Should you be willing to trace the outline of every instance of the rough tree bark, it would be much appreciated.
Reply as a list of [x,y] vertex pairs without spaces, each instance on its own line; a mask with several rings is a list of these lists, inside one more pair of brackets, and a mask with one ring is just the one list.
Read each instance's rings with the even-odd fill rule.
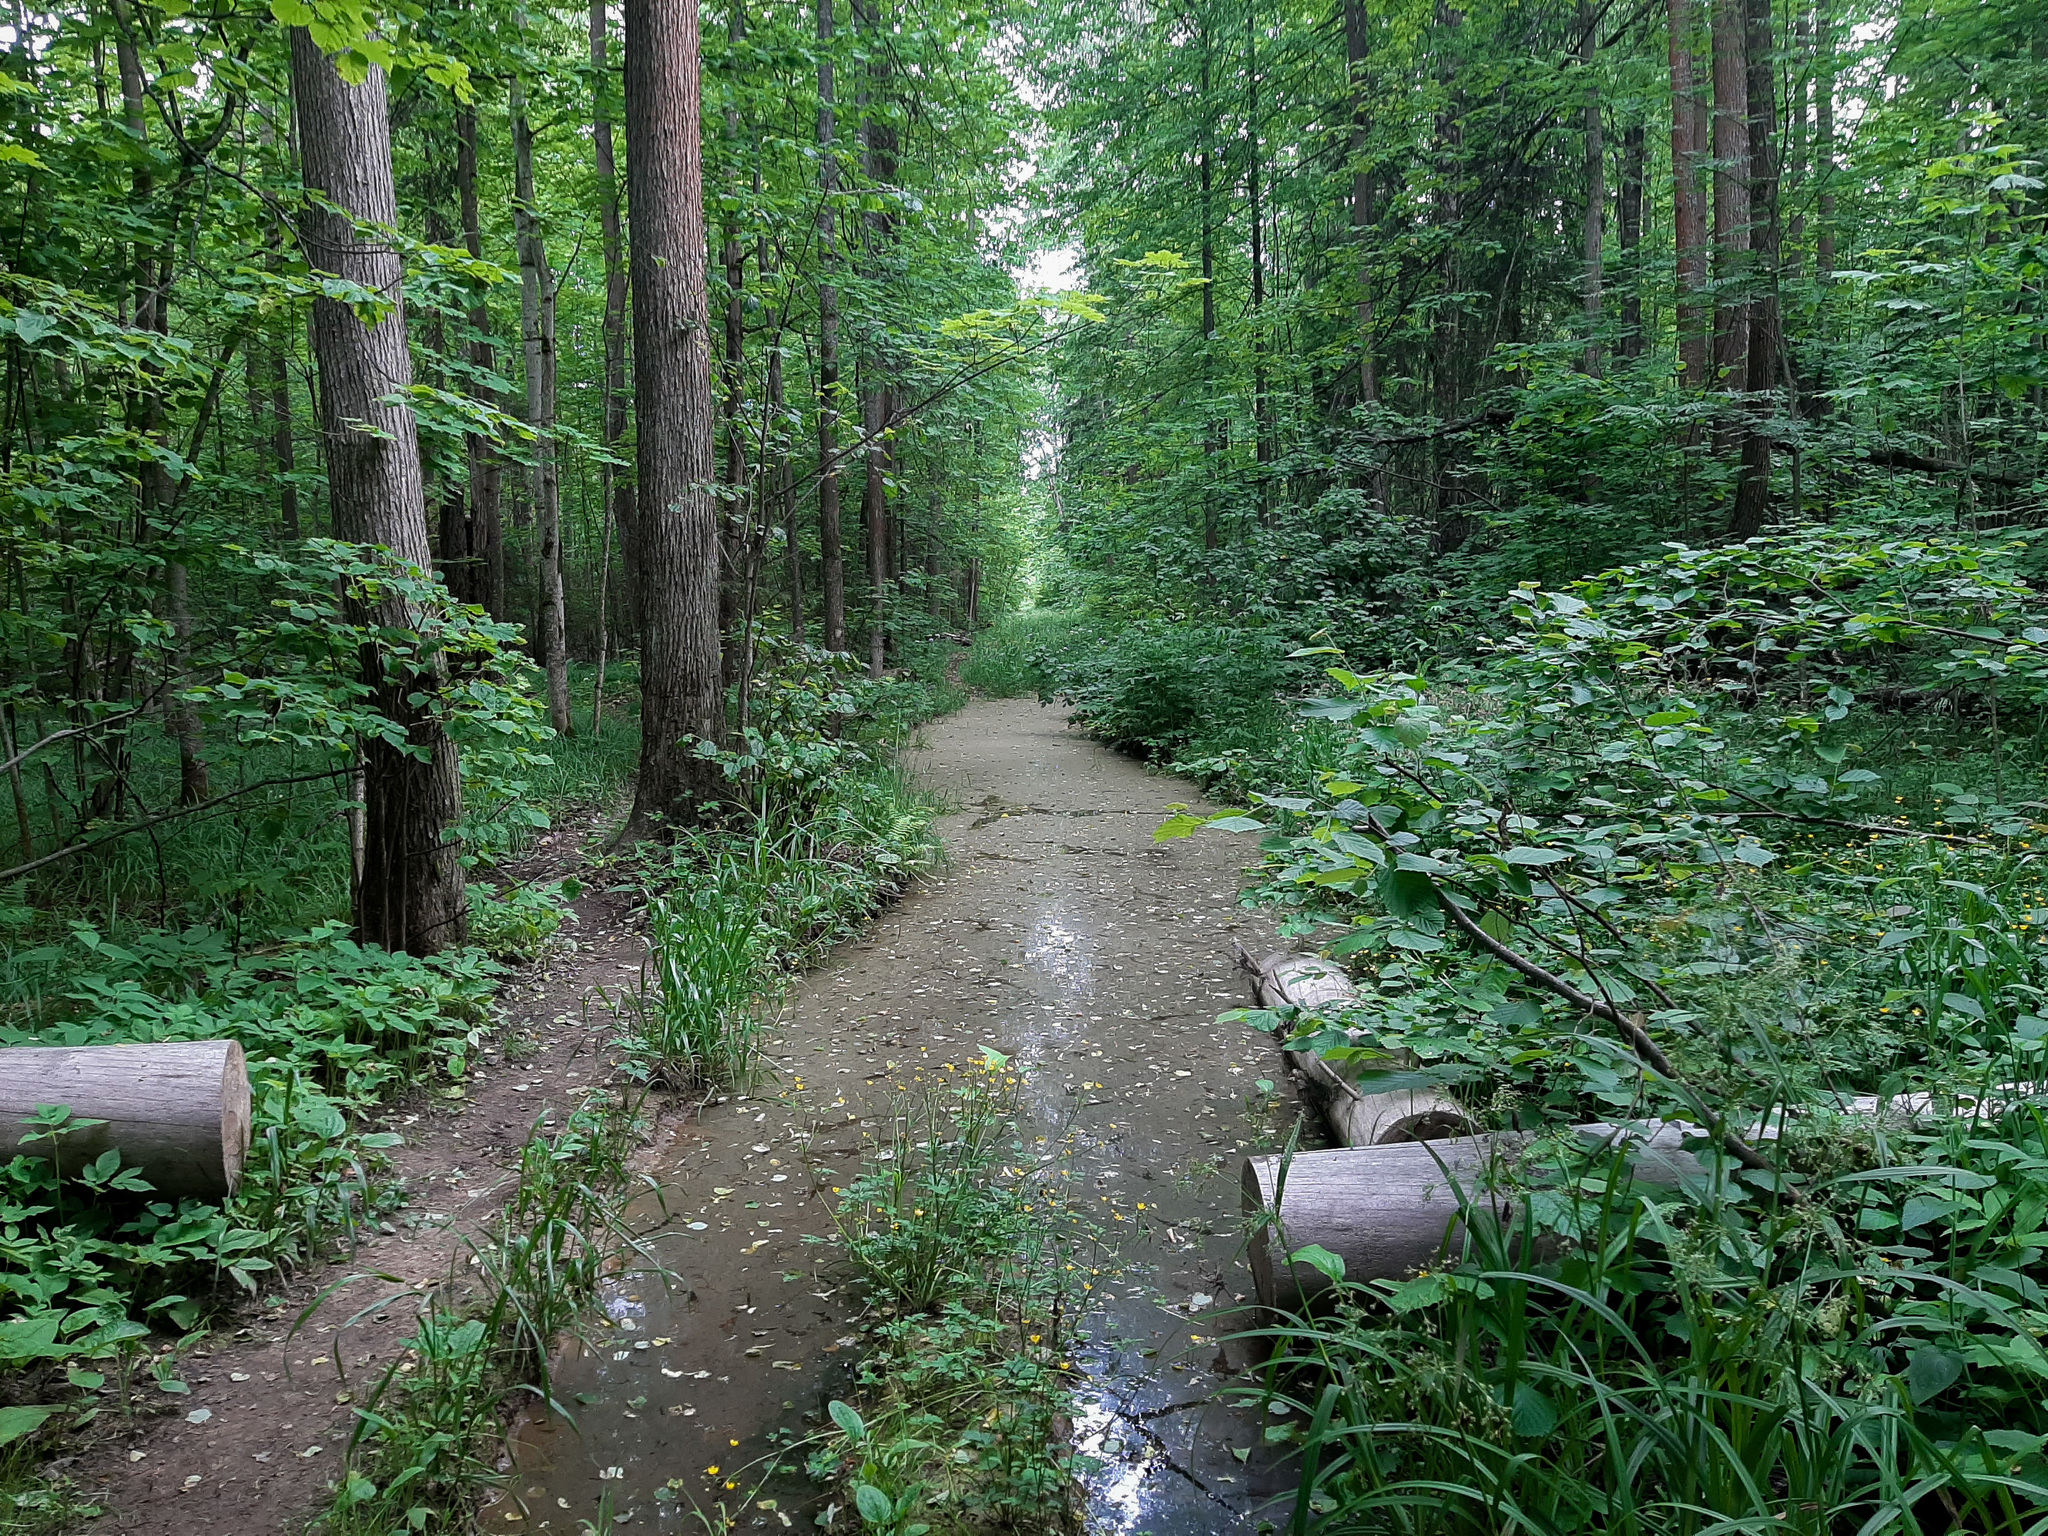
[[[301,216],[300,237],[309,265],[385,295],[391,308],[371,326],[344,303],[321,298],[313,305],[312,334],[320,378],[320,411],[334,534],[345,542],[379,546],[423,569],[431,563],[415,420],[410,412],[381,402],[411,383],[400,257],[392,245],[361,233],[357,225],[397,226],[384,75],[373,68],[361,85],[348,85],[304,28],[291,31],[291,56],[304,182],[340,211],[310,208]],[[356,937],[394,951],[428,954],[462,943],[467,937],[467,898],[452,831],[461,811],[457,751],[431,705],[420,701],[441,679],[394,663],[366,646],[363,675],[377,709],[398,726],[409,752],[374,737],[361,742],[365,850],[354,899]],[[351,617],[360,624],[416,629],[420,617],[406,598],[388,593],[373,606],[356,602]]]
[[1274,425],[1270,399],[1267,357],[1268,349],[1263,313],[1265,294],[1265,267],[1262,169],[1259,150],[1262,124],[1259,87],[1260,78],[1253,10],[1246,8],[1246,66],[1247,100],[1246,135],[1248,212],[1250,223],[1250,239],[1253,383],[1257,510],[1262,526],[1271,519],[1273,485],[1270,477],[1276,454]]
[[[602,429],[604,446],[613,450],[625,435],[627,402],[625,339],[628,291],[612,122],[605,111],[605,85],[608,68],[608,0],[592,0],[589,25],[590,53],[594,76],[592,137],[595,166],[600,185],[600,224],[605,283],[603,330]],[[606,519],[599,613],[598,667],[593,699],[593,734],[599,729],[610,629],[609,599],[610,541],[615,527],[633,559],[633,476],[619,474],[608,461],[599,470],[603,515]]]
[[1201,18],[1200,98],[1196,109],[1201,125],[1200,163],[1202,307],[1202,361],[1205,408],[1204,448],[1207,467],[1203,512],[1204,548],[1213,551],[1221,546],[1221,512],[1218,479],[1224,429],[1214,412],[1217,315],[1215,293],[1216,259],[1216,223],[1214,213],[1214,118],[1211,108],[1211,33],[1206,11]]
[[1706,108],[1699,58],[1695,48],[1699,0],[1668,0],[1669,55],[1673,106],[1671,139],[1674,176],[1674,240],[1677,270],[1676,321],[1680,359],[1680,382],[1686,389],[1702,389],[1708,384],[1710,369],[1705,309],[1708,272],[1706,212],[1701,177],[1706,148]]
[[1579,60],[1586,75],[1583,115],[1583,156],[1586,193],[1582,217],[1584,276],[1583,306],[1587,338],[1583,362],[1584,372],[1597,377],[1601,370],[1602,348],[1598,335],[1603,315],[1603,279],[1605,200],[1605,151],[1602,101],[1593,73],[1596,51],[1596,19],[1588,0],[1579,0]]
[[1747,287],[1751,228],[1748,78],[1744,0],[1711,0],[1713,113],[1712,118],[1712,230],[1716,287],[1713,367],[1715,384],[1737,392],[1745,388],[1748,329]]
[[1358,278],[1360,295],[1355,312],[1360,347],[1359,388],[1361,403],[1375,404],[1379,397],[1375,350],[1376,311],[1370,269],[1370,227],[1373,221],[1371,175],[1364,162],[1370,131],[1367,67],[1370,49],[1370,15],[1364,0],[1346,0],[1344,16],[1347,56],[1347,75],[1351,108],[1350,152],[1353,160],[1350,196],[1350,215],[1354,239],[1358,245]]
[[[745,332],[744,293],[746,250],[739,233],[738,212],[741,183],[741,120],[736,104],[729,104],[724,114],[726,169],[726,211],[722,218],[720,258],[726,289],[723,311],[723,353],[720,364],[721,426],[724,443],[721,478],[729,492],[721,502],[722,540],[721,631],[724,636],[724,685],[730,690],[750,669],[752,629],[748,598],[756,508],[747,458],[745,429]],[[745,39],[746,15],[740,0],[729,0],[728,37],[735,47]],[[744,697],[739,703],[743,725],[746,707]]]
[[715,403],[712,388],[701,148],[700,45],[696,0],[628,0],[625,6],[627,169],[639,487],[637,576],[642,637],[642,742],[634,807],[623,836],[628,839],[699,819],[702,804],[719,796],[724,776],[694,751],[697,740],[719,741],[724,733],[718,612],[720,572],[717,513],[713,491]]
[[1619,347],[1622,356],[1634,361],[1643,353],[1642,308],[1638,257],[1642,242],[1645,178],[1645,130],[1640,123],[1624,127],[1621,176],[1617,214],[1617,230],[1628,284],[1622,298],[1622,334]]
[[[450,573],[450,587],[463,601],[482,606],[496,618],[505,612],[502,524],[502,464],[492,444],[479,434],[468,437],[469,496],[460,543],[460,565]],[[457,187],[466,248],[473,259],[482,257],[480,207],[477,189],[477,126],[474,108],[463,107],[457,117]],[[468,317],[471,333],[468,358],[473,368],[487,373],[496,371],[496,351],[491,337],[488,305],[480,294]],[[478,386],[479,398],[487,405],[498,405],[495,391]]]
[[889,579],[888,523],[889,514],[886,490],[885,438],[891,406],[891,393],[886,385],[864,392],[863,417],[865,476],[862,503],[870,597],[868,660],[870,678],[881,679],[886,667],[887,619],[886,607]]
[[834,66],[832,56],[837,0],[816,0],[816,32],[819,48],[817,71],[819,102],[817,125],[820,193],[819,216],[819,358],[817,367],[819,480],[818,495],[824,640],[827,651],[845,652],[847,641],[837,430],[839,410],[839,318],[837,286],[831,279],[837,263],[835,199],[838,179]]
[[[892,455],[887,436],[892,424],[894,363],[885,338],[862,356],[863,385],[864,479],[862,506],[869,588],[869,676],[879,680],[886,670],[889,644],[888,607],[894,564],[891,557],[891,514],[888,486]],[[874,0],[854,0],[853,13],[857,26],[866,37],[868,63],[860,134],[864,175],[869,188],[892,189],[898,173],[898,134],[889,116],[893,69]],[[878,285],[885,284],[894,258],[892,247],[897,219],[879,208],[866,216],[867,276]]]
[[1749,198],[1751,291],[1747,307],[1746,375],[1743,384],[1747,400],[1739,452],[1740,460],[1730,534],[1739,540],[1757,535],[1767,523],[1771,502],[1772,452],[1768,420],[1763,419],[1771,396],[1780,384],[1778,287],[1779,234],[1775,56],[1771,0],[1744,0]]
[[565,595],[563,590],[559,471],[555,440],[558,386],[558,358],[556,342],[556,285],[547,256],[537,207],[533,163],[533,130],[526,108],[524,81],[515,74],[509,90],[515,165],[514,213],[522,291],[522,325],[528,424],[535,433],[530,480],[538,540],[538,640],[544,665],[550,724],[564,737],[574,732],[568,690]]

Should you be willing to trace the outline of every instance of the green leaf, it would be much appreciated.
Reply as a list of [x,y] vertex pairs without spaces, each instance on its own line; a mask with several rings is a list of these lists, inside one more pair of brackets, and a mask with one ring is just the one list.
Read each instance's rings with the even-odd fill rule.
[[1511,1422],[1515,1433],[1524,1437],[1535,1438],[1547,1435],[1554,1429],[1557,1422],[1556,1409],[1548,1397],[1529,1382],[1521,1381],[1516,1384],[1513,1396]]
[[0,1446],[12,1443],[39,1429],[46,1420],[61,1410],[60,1405],[21,1405],[0,1408]]
[[1381,872],[1375,881],[1375,890],[1389,914],[1398,919],[1407,920],[1425,912],[1436,913],[1441,909],[1436,887],[1427,875],[1417,871],[1402,869],[1389,869]]
[[1901,1220],[1901,1231],[1910,1232],[1951,1213],[1955,1208],[1954,1202],[1941,1196],[1922,1194],[1916,1194],[1908,1198],[1904,1204]]
[[1909,1396],[1916,1405],[1924,1405],[1956,1381],[1962,1373],[1964,1361],[1957,1355],[1932,1344],[1917,1348],[1909,1360],[1904,1379]]
[[1568,850],[1527,846],[1517,846],[1508,850],[1503,857],[1512,864],[1528,866],[1546,866],[1562,862],[1573,856]]
[[872,1525],[884,1524],[893,1518],[895,1512],[893,1502],[887,1494],[874,1485],[863,1482],[854,1484],[854,1493],[856,1508],[862,1519]]
[[1440,1275],[1426,1274],[1394,1285],[1389,1292],[1387,1298],[1389,1307],[1398,1313],[1405,1313],[1436,1304],[1443,1299],[1446,1289],[1443,1279]]
[[851,1439],[860,1440],[866,1437],[866,1427],[861,1416],[851,1405],[841,1400],[833,1399],[828,1406],[828,1413],[840,1430]]
[[1205,824],[1202,819],[1182,812],[1171,817],[1155,829],[1153,840],[1156,844],[1188,837]]
[[1308,1244],[1289,1255],[1289,1262],[1309,1265],[1335,1283],[1342,1281],[1346,1272],[1343,1258],[1319,1244]]

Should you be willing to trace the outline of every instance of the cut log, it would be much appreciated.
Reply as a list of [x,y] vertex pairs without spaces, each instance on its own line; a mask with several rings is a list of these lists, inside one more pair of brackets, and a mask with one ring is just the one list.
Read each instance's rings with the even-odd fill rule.
[[[1477,1134],[1480,1128],[1457,1102],[1428,1088],[1374,1093],[1362,1092],[1346,1072],[1413,1069],[1417,1063],[1410,1053],[1397,1050],[1336,1065],[1311,1052],[1284,1051],[1288,1066],[1299,1073],[1310,1097],[1325,1116],[1337,1141],[1348,1147],[1406,1143]],[[1290,1006],[1305,1014],[1358,1006],[1357,989],[1340,966],[1319,958],[1282,952],[1270,955],[1253,967],[1260,1003],[1267,1007]]]
[[85,1047],[17,1047],[0,1049],[0,1160],[17,1155],[52,1157],[51,1139],[34,1135],[21,1122],[43,1104],[69,1107],[77,1118],[106,1122],[61,1136],[53,1152],[61,1169],[75,1169],[114,1147],[160,1194],[226,1197],[238,1188],[251,1138],[251,1095],[242,1048],[231,1040]]
[[[1288,1256],[1316,1245],[1342,1259],[1346,1280],[1401,1279],[1458,1251],[1462,1245],[1460,1201],[1506,1221],[1513,1203],[1491,1191],[1501,1166],[1537,1138],[1532,1132],[1492,1135],[1248,1158],[1242,1173],[1243,1208],[1253,1223],[1248,1254],[1261,1306],[1283,1312],[1297,1312],[1332,1282],[1312,1265],[1288,1262]],[[1590,1144],[1626,1145],[1636,1178],[1667,1185],[1714,1176],[1683,1142],[1700,1134],[1695,1127],[1649,1122],[1628,1128],[1597,1124],[1575,1128]]]

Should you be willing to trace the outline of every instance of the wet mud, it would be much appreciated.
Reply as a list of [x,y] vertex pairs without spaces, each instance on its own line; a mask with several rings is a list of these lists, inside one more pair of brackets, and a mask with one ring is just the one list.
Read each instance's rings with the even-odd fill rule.
[[484,1530],[577,1533],[604,1517],[624,1529],[814,1529],[823,1502],[801,1477],[765,1475],[780,1451],[818,1431],[827,1400],[845,1394],[861,1344],[858,1304],[815,1239],[831,1234],[831,1186],[846,1183],[870,1137],[887,1133],[900,1081],[917,1071],[975,1064],[989,1045],[1024,1069],[1026,1134],[1065,1136],[1080,1193],[1116,1245],[1094,1287],[1075,1362],[1086,1371],[1076,1437],[1098,1466],[1090,1480],[1088,1529],[1096,1536],[1214,1536],[1259,1530],[1286,1486],[1255,1420],[1214,1400],[1232,1366],[1217,1338],[1240,1324],[1251,1281],[1242,1261],[1235,1171],[1243,1152],[1277,1144],[1296,1115],[1273,1041],[1216,1015],[1250,1000],[1235,954],[1271,943],[1267,920],[1236,905],[1246,841],[1215,834],[1155,845],[1153,829],[1192,789],[1085,740],[1053,709],[1022,701],[981,701],[933,726],[909,766],[956,810],[940,823],[949,862],[793,988],[767,1039],[770,1076],[666,1134],[651,1168],[662,1188],[642,1204],[652,1250],[677,1283],[634,1275],[613,1288],[592,1340],[555,1364],[554,1392],[572,1416],[529,1423],[518,1438],[511,1496],[484,1513]]

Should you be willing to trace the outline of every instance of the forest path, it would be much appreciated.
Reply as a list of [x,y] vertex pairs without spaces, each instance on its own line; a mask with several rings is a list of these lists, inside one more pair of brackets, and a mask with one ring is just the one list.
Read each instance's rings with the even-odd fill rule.
[[830,1233],[830,1186],[848,1180],[866,1138],[887,1133],[900,1080],[919,1068],[976,1064],[986,1043],[1026,1070],[1026,1133],[1067,1137],[1085,1196],[1116,1241],[1075,1356],[1089,1374],[1078,1436],[1104,1467],[1091,1481],[1091,1532],[1202,1536],[1253,1530],[1267,1462],[1256,1424],[1209,1401],[1225,1369],[1214,1334],[1250,1280],[1238,1258],[1236,1155],[1276,1140],[1292,1113],[1253,1086],[1286,1079],[1271,1038],[1215,1017],[1250,997],[1232,942],[1257,950],[1270,931],[1234,899],[1248,844],[1219,834],[1154,845],[1166,805],[1194,791],[1086,740],[1052,711],[1026,701],[979,701],[930,727],[908,767],[956,809],[941,822],[949,863],[796,985],[768,1037],[769,1080],[673,1129],[655,1157],[667,1215],[653,1248],[682,1284],[630,1279],[608,1296],[605,1336],[558,1363],[555,1390],[579,1421],[527,1427],[511,1498],[484,1513],[484,1531],[578,1533],[606,1501],[617,1525],[655,1524],[661,1511],[725,1509],[740,1529],[809,1528],[802,1487],[760,1478],[777,1437],[814,1434],[826,1401],[847,1391],[856,1301],[805,1236]]
[[[637,975],[646,950],[629,902],[589,888],[573,903],[579,921],[539,961],[511,972],[493,1005],[500,1026],[460,1089],[414,1094],[371,1117],[361,1129],[398,1131],[406,1140],[391,1153],[390,1176],[407,1187],[406,1207],[274,1286],[273,1306],[252,1299],[233,1308],[179,1363],[190,1393],[145,1401],[132,1417],[103,1416],[104,1435],[69,1466],[70,1474],[105,1513],[89,1527],[98,1536],[255,1536],[300,1530],[340,1471],[359,1396],[400,1354],[427,1304],[460,1305],[464,1238],[486,1230],[512,1185],[522,1148],[538,1122],[565,1117],[587,1093],[613,1080],[612,1021],[606,1009],[589,1007],[598,987],[619,987]],[[585,849],[607,823],[606,811],[593,808],[547,836],[507,873],[536,883],[584,872]]]

